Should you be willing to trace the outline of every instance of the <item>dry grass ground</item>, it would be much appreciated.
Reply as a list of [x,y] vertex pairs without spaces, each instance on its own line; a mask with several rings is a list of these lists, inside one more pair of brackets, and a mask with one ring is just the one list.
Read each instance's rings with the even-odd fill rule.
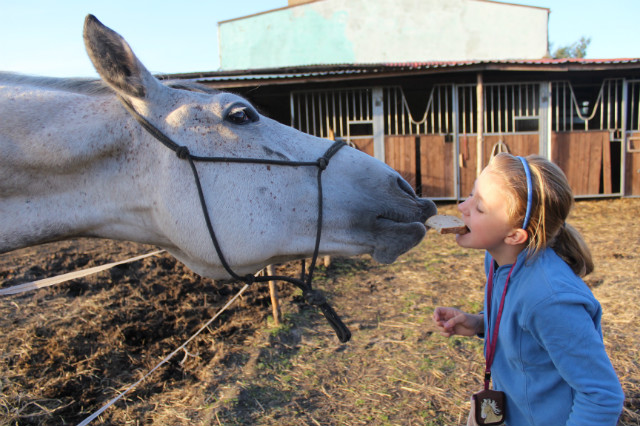
[[[233,309],[188,347],[189,355],[183,354],[155,373],[133,393],[106,412],[95,424],[233,425],[463,425],[470,394],[481,387],[482,343],[479,339],[443,338],[435,333],[429,317],[437,305],[457,306],[473,312],[481,308],[484,281],[481,252],[458,248],[452,237],[430,234],[420,245],[391,265],[378,265],[367,256],[335,260],[329,268],[319,268],[316,286],[330,294],[332,303],[354,334],[350,343],[340,344],[323,318],[286,285],[280,285],[286,323],[274,328],[269,318],[268,296],[264,287],[252,288]],[[147,371],[200,327],[240,286],[234,283],[211,281],[197,277],[165,254],[52,289],[0,299],[0,425],[76,424]],[[636,199],[579,201],[569,221],[582,232],[594,254],[597,270],[586,279],[604,309],[603,328],[606,345],[628,399],[618,426],[640,425],[640,310],[636,299],[640,289],[640,200]],[[84,240],[24,250],[0,256],[0,277],[5,285],[118,259],[153,249],[136,245]],[[455,212],[455,206],[441,206],[441,212]],[[294,274],[292,264],[280,267]]]

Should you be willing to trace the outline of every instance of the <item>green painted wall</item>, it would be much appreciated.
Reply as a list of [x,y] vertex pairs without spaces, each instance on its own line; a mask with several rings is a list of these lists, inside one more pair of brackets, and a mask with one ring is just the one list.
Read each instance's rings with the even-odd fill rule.
[[353,45],[346,35],[347,13],[343,11],[337,11],[328,18],[313,10],[306,10],[301,13],[295,13],[294,7],[277,13],[259,15],[234,22],[220,27],[219,38],[221,49],[221,64],[224,69],[240,69],[277,67],[287,64],[353,63],[355,59]]
[[218,23],[220,61],[222,70],[261,68],[317,64],[398,62],[509,59],[540,59],[547,53],[548,9],[476,0],[324,0],[303,5],[285,8],[261,14]]

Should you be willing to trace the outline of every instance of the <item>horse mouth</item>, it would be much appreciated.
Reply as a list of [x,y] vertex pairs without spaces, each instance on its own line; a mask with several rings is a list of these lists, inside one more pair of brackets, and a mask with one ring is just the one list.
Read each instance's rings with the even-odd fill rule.
[[391,223],[401,224],[418,223],[422,225],[432,216],[437,214],[437,207],[431,200],[424,198],[418,198],[414,195],[412,198],[412,203],[404,209],[400,210],[396,208],[388,208],[380,212],[376,217],[376,221],[380,221],[388,224]]
[[392,263],[402,254],[414,247],[424,238],[427,229],[424,223],[428,218],[436,213],[435,205],[431,203],[421,207],[419,214],[410,215],[395,211],[385,212],[377,216],[374,226],[375,241],[372,256],[375,260],[381,263]]
[[395,212],[386,212],[377,216],[376,220],[380,221],[384,221],[398,223],[402,224],[409,223],[415,223],[413,222],[421,223],[425,223],[428,217],[417,217],[399,213],[400,212]]

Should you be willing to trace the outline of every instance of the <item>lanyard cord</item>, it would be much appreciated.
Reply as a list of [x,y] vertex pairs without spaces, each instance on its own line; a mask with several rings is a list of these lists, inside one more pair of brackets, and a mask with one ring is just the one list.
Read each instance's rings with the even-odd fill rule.
[[491,376],[491,367],[494,359],[500,323],[504,307],[505,300],[510,277],[516,263],[512,265],[507,276],[499,307],[495,325],[493,331],[493,338],[491,335],[490,330],[492,297],[493,289],[494,261],[492,258],[487,284],[486,302],[487,306],[487,316],[488,332],[486,336],[487,343],[485,347],[485,390],[488,390],[490,386]]

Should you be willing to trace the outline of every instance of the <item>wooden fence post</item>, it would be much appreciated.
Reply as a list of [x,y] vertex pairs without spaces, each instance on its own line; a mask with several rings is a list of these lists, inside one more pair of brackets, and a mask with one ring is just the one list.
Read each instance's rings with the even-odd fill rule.
[[[276,281],[271,280],[269,283],[269,288],[272,306],[272,310],[274,321],[275,326],[279,326],[281,321],[281,313],[277,289],[276,285]],[[274,275],[274,266],[269,264],[266,268],[268,275]]]
[[484,166],[484,125],[484,93],[483,76],[481,72],[477,72],[477,79],[476,93],[477,105],[477,141],[476,176],[479,176]]

